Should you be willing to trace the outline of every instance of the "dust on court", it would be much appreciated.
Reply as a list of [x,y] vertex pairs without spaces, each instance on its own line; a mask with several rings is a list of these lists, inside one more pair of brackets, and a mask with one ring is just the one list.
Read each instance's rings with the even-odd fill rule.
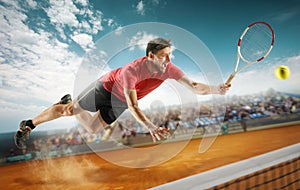
[[[300,142],[300,125],[291,126],[225,135],[218,137],[210,149],[203,154],[199,154],[198,150],[201,139],[192,140],[179,154],[170,160],[162,164],[153,167],[136,169],[123,167],[112,164],[104,160],[94,153],[69,157],[59,158],[6,165],[0,167],[0,176],[1,180],[0,189],[26,189],[41,189],[45,190],[49,189],[53,190],[60,189],[68,190],[87,189],[91,190],[130,189],[146,189],[163,184],[231,163],[242,160],[274,150]],[[104,153],[114,157],[122,158],[122,155],[131,153],[129,149],[123,150],[109,151]],[[176,144],[181,142],[166,144],[169,149],[176,148]],[[137,158],[139,155],[132,155]]]

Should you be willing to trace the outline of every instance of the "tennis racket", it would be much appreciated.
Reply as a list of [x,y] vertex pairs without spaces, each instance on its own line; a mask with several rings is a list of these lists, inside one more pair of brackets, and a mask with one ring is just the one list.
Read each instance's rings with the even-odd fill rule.
[[[255,22],[251,24],[247,26],[247,27],[243,32],[241,36],[238,41],[237,48],[237,57],[234,70],[227,80],[225,84],[230,84],[235,75],[242,70],[251,65],[259,62],[263,60],[264,60],[264,58],[268,56],[272,49],[273,48],[275,36],[274,31],[270,25],[268,23],[264,22]],[[243,62],[247,63],[239,68],[240,58]]]

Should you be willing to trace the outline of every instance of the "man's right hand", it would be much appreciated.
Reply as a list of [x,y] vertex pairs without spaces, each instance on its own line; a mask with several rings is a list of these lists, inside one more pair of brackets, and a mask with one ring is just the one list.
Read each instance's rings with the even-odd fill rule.
[[156,142],[158,139],[158,141],[162,139],[166,139],[169,134],[169,130],[165,128],[162,127],[158,127],[153,124],[154,123],[148,122],[147,122],[146,126],[150,133],[152,137],[153,142]]

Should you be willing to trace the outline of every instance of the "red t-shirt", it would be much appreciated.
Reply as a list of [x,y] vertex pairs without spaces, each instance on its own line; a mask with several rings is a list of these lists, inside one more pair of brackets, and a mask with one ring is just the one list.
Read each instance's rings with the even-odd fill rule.
[[168,63],[165,73],[152,73],[147,69],[146,64],[147,57],[145,56],[126,64],[123,68],[119,68],[111,71],[102,77],[100,81],[105,83],[103,85],[106,90],[110,92],[117,97],[120,101],[127,102],[124,93],[124,88],[136,90],[137,94],[137,98],[138,100],[142,98],[151,92],[162,84],[164,80],[169,78],[179,80],[184,74],[178,67],[171,63]]

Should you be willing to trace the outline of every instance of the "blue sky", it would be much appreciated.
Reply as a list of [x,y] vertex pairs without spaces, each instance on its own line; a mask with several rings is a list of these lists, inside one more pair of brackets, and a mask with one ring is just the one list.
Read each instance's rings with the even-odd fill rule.
[[[121,30],[132,24],[147,22],[156,22],[169,24],[185,30],[199,39],[212,55],[220,69],[218,72],[224,81],[232,70],[236,55],[236,43],[243,29],[249,24],[255,21],[265,21],[272,25],[275,31],[275,45],[271,53],[264,62],[247,69],[232,82],[233,86],[229,94],[247,94],[261,91],[271,88],[281,91],[300,94],[300,48],[299,44],[300,30],[300,0],[279,1],[264,0],[260,1],[216,0],[209,1],[185,0],[135,0],[72,0],[47,0],[0,0],[0,100],[1,104],[0,113],[1,126],[0,132],[15,131],[20,120],[30,118],[57,101],[62,95],[74,92],[74,82],[78,76],[78,71],[87,53],[93,51],[104,36],[116,30]],[[199,76],[192,67],[199,65],[181,55],[179,51],[175,49],[172,61],[197,80],[206,80],[211,77],[199,69]],[[275,68],[283,64],[289,66],[291,70],[291,77],[285,81],[281,81],[275,78],[273,73]],[[42,125],[41,129],[53,128],[62,126],[69,127],[75,124],[74,118],[64,118]],[[138,48],[129,55],[121,53],[114,60],[124,60],[124,64],[136,57],[144,55],[144,51]],[[153,32],[140,30],[143,32],[131,37],[132,42],[147,40],[154,36]],[[155,95],[146,100],[145,104],[155,100]],[[116,67],[113,63],[108,69]],[[105,56],[107,52],[103,51],[101,55]],[[180,39],[173,39],[175,43]],[[108,44],[113,47],[117,44]],[[191,42],[192,47],[197,46]],[[102,73],[96,70],[96,74]],[[161,93],[167,92],[161,89]]]

